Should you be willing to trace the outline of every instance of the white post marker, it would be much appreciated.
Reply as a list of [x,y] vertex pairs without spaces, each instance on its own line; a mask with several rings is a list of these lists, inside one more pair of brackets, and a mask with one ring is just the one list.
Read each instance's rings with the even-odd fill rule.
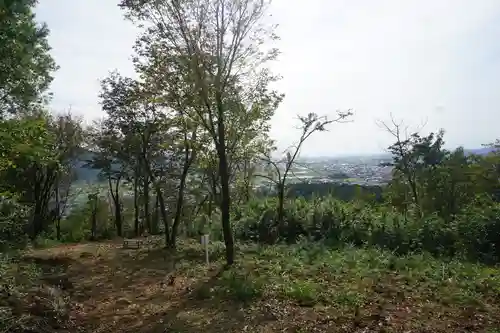
[[206,264],[209,265],[209,255],[208,248],[209,238],[209,234],[205,234],[201,236],[201,243],[204,247],[206,260]]

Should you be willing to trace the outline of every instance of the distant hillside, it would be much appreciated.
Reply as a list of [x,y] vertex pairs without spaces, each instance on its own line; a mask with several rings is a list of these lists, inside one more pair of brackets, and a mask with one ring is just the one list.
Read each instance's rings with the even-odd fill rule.
[[89,168],[85,166],[92,157],[92,152],[86,152],[81,154],[75,164],[76,173],[77,177],[77,182],[94,183],[98,181],[98,175],[100,170]]
[[100,171],[95,169],[88,168],[84,166],[86,162],[82,161],[78,161],[76,167],[77,182],[93,183],[98,181],[98,175]]
[[[86,152],[80,156],[78,161],[76,163],[76,170],[78,182],[91,183],[98,182],[98,175],[100,170],[90,168],[86,167],[87,161],[92,158],[92,152]],[[481,148],[471,149],[465,149],[465,153],[468,155],[472,154],[481,155],[485,155],[496,150],[494,148],[486,147]],[[331,178],[347,178],[347,176],[343,175],[340,177],[340,175],[332,175]],[[381,165],[390,165],[390,163],[386,163],[382,162]],[[310,158],[306,160],[308,161],[315,160]],[[350,158],[339,159],[342,160],[347,160]],[[384,155],[385,158],[390,155]]]
[[468,154],[485,155],[495,151],[495,149],[490,147],[482,147],[484,148],[469,149],[465,149],[465,153]]

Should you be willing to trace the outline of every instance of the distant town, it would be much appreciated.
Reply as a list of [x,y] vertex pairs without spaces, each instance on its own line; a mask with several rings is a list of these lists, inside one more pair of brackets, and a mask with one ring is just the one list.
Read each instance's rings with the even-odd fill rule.
[[[391,160],[391,156],[365,156],[361,157],[342,157],[302,158],[295,163],[289,173],[287,179],[287,183],[338,183],[364,185],[382,185],[386,184],[390,181],[392,168],[389,163]],[[267,181],[263,180],[259,185],[267,185]]]
[[[388,154],[381,154],[377,155],[356,156],[344,157],[302,157],[295,162],[288,178],[288,183],[334,183],[353,184],[369,186],[385,185],[391,180],[392,170],[391,162],[393,158]],[[486,147],[475,149],[465,149],[465,154],[470,154],[485,155],[493,151],[493,148]]]

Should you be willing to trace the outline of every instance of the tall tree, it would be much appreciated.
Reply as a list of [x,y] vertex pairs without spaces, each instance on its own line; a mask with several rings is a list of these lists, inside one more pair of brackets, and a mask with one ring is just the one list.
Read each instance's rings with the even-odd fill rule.
[[[80,153],[80,149],[83,139],[83,130],[79,119],[73,117],[69,114],[65,115],[53,116],[46,114],[40,114],[18,119],[10,119],[2,121],[3,125],[10,125],[9,135],[12,139],[2,141],[2,149],[10,154],[8,166],[0,174],[0,189],[17,195],[20,201],[32,208],[31,215],[31,234],[34,238],[50,224],[57,221],[60,217],[61,211],[61,205],[68,193],[62,188],[63,183],[71,182],[75,164],[75,157]],[[64,184],[65,189],[68,185]]]
[[275,39],[274,26],[265,27],[263,19],[269,6],[269,1],[259,0],[197,0],[193,1],[143,0],[123,0],[120,5],[131,19],[147,24],[149,28],[144,35],[153,40],[161,40],[165,54],[164,61],[177,63],[182,60],[182,64],[187,70],[187,75],[196,92],[195,96],[197,104],[202,107],[195,109],[196,118],[209,134],[218,157],[218,175],[221,187],[221,198],[220,202],[222,226],[226,248],[226,260],[229,265],[234,262],[234,243],[230,221],[230,207],[231,203],[230,188],[230,166],[228,140],[228,122],[231,116],[232,108],[242,105],[246,106],[241,112],[248,112],[255,105],[265,104],[277,106],[282,97],[274,91],[269,90],[269,83],[277,79],[266,66],[266,62],[275,59],[278,53],[276,49],[263,47],[264,41]]
[[37,23],[33,11],[37,0],[5,0],[0,2],[0,116],[7,113],[14,114],[27,111],[44,100],[45,94],[52,80],[52,72],[56,69],[56,65],[49,53],[50,49],[47,38],[49,33],[47,25]]
[[90,137],[89,148],[92,153],[91,157],[87,162],[87,167],[94,168],[99,170],[99,178],[104,179],[108,184],[108,189],[113,203],[114,211],[114,216],[116,231],[118,236],[122,236],[122,203],[120,187],[126,176],[127,164],[125,163],[126,159],[126,154],[122,149],[124,141],[120,134],[112,124],[108,118],[96,123],[92,129]]
[[[127,178],[133,184],[135,196],[135,234],[141,233],[144,226],[139,217],[139,196],[142,195],[146,225],[150,227],[149,191],[150,183],[155,188],[160,213],[165,227],[165,239],[167,248],[174,248],[182,210],[187,174],[195,156],[193,148],[197,131],[191,120],[184,116],[184,109],[177,105],[183,101],[176,99],[171,100],[166,96],[159,95],[151,82],[158,83],[150,79],[142,82],[124,77],[115,72],[102,82],[102,104],[106,114],[104,130],[99,137],[101,150],[108,155],[107,160],[116,159],[116,165],[121,165],[120,174],[122,178]],[[171,208],[167,199],[173,197],[172,185],[177,187],[176,204]],[[174,224],[170,224],[170,211],[175,211]],[[112,134],[112,141],[102,139]]]

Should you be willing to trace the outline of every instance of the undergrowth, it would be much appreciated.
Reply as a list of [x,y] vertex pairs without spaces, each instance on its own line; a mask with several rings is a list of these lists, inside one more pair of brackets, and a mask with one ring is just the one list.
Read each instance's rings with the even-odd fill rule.
[[360,309],[390,303],[408,302],[417,307],[428,308],[457,308],[472,307],[478,311],[486,311],[492,307],[500,310],[500,268],[452,260],[437,259],[428,254],[410,254],[401,256],[389,251],[372,248],[364,249],[346,246],[340,249],[330,249],[322,244],[303,243],[291,246],[281,245],[267,246],[247,245],[241,252],[241,259],[235,266],[224,272],[213,286],[200,288],[197,295],[202,298],[218,297],[229,298],[247,303],[252,300],[275,298],[293,302],[301,306],[313,306],[319,304],[336,308],[341,312],[353,314]]
[[[81,252],[64,252],[59,248],[38,251],[49,254],[54,262],[64,262],[66,256],[79,263],[74,265],[74,290],[92,297],[80,309],[85,314],[100,299],[105,300],[105,310],[82,316],[79,325],[95,325],[105,313],[125,313],[126,309],[137,309],[142,315],[132,312],[125,320],[150,321],[163,313],[146,313],[159,305],[169,308],[170,301],[180,313],[165,315],[163,330],[174,327],[182,332],[196,331],[187,329],[188,322],[204,325],[200,316],[206,311],[206,322],[212,322],[215,310],[217,314],[217,320],[232,325],[228,332],[238,331],[236,327],[257,325],[248,319],[265,315],[279,326],[301,328],[303,332],[313,332],[315,327],[321,327],[318,332],[362,332],[356,328],[374,325],[385,325],[376,332],[400,332],[404,331],[427,332],[484,332],[500,326],[500,268],[451,259],[439,259],[429,254],[419,253],[402,255],[383,249],[346,246],[334,249],[322,243],[302,241],[293,245],[238,244],[237,249],[238,260],[233,266],[224,268],[223,244],[215,241],[210,244],[210,265],[206,266],[202,246],[195,242],[180,240],[178,249],[174,254],[159,248],[128,250],[110,246],[106,252],[100,252],[96,246],[71,247],[69,251],[85,251]],[[67,304],[73,302],[60,293],[53,293],[48,303],[53,317],[61,321],[67,318]],[[165,284],[168,276],[174,276],[173,285]],[[220,326],[214,326],[206,332],[220,332]],[[246,313],[245,317],[233,313],[233,309],[238,313]],[[87,265],[98,265],[89,270]],[[147,294],[152,300],[143,299]],[[176,264],[172,271],[172,259]]]
[[44,332],[62,328],[67,324],[69,307],[69,298],[56,286],[47,285],[42,283],[41,279],[43,274],[39,266],[31,262],[24,262],[20,256],[9,256],[4,254],[0,254],[0,332],[7,332],[11,333],[24,332]]

